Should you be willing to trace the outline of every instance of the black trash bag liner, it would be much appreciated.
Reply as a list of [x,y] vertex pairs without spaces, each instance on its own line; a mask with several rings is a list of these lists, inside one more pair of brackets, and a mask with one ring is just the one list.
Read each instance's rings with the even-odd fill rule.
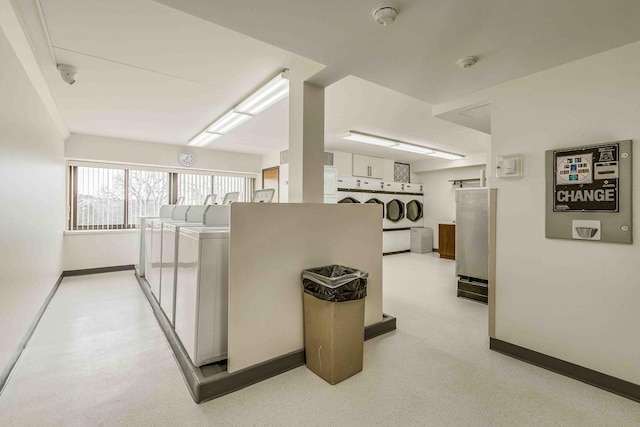
[[330,265],[327,266],[303,270],[302,279],[304,292],[322,300],[333,302],[341,302],[362,299],[366,297],[366,292],[368,273],[360,270],[339,265]]

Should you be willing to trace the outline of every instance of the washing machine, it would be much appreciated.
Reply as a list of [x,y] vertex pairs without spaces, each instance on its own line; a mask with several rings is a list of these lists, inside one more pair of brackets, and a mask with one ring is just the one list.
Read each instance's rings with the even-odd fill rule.
[[197,227],[209,227],[213,226],[227,228],[229,227],[229,217],[230,207],[227,205],[210,205],[206,206],[191,206],[186,214],[186,221],[182,223],[164,222],[162,232],[161,266],[160,277],[160,305],[170,323],[175,325],[175,299],[177,283],[177,261],[180,249],[178,236],[181,228],[186,227],[194,228]]
[[178,238],[180,249],[178,256],[177,284],[175,306],[175,331],[195,367],[227,358],[228,308],[229,229],[213,227],[181,227]]
[[178,248],[178,243],[177,234],[182,226],[204,226],[203,220],[205,211],[208,207],[214,205],[194,205],[189,207],[186,213],[185,222],[180,222],[166,221],[162,223],[160,262],[160,272],[159,299],[160,305],[171,325],[174,325],[174,308],[175,286],[176,263]]
[[186,222],[186,215],[190,205],[179,205],[173,210],[171,219],[154,219],[151,223],[151,232],[149,261],[145,269],[145,277],[156,300],[160,301],[160,287],[162,236],[163,225],[165,222],[182,223]]
[[145,275],[146,269],[150,252],[152,229],[152,220],[164,218],[167,219],[171,218],[176,205],[164,205],[160,207],[158,216],[143,216],[139,217],[140,244],[139,249],[139,258],[138,263],[134,266],[139,277],[144,277]]

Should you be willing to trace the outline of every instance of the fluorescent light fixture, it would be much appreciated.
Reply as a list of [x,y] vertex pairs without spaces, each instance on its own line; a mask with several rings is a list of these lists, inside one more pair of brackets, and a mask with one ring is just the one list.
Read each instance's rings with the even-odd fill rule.
[[202,132],[202,133],[192,139],[188,144],[190,146],[201,147],[209,144],[215,140],[222,136],[222,134],[210,133],[206,132]]
[[430,156],[437,157],[450,160],[459,160],[464,158],[464,156],[455,154],[437,151],[433,151],[433,153],[429,154]]
[[262,112],[279,101],[287,97],[289,93],[289,80],[284,77],[284,72],[279,74],[259,89],[238,105],[233,109],[237,112],[248,114],[254,116]]
[[246,121],[252,118],[253,116],[246,114],[238,113],[233,110],[231,110],[228,112],[206,129],[206,132],[224,134],[228,132]]
[[188,145],[201,147],[205,146],[258,114],[262,112],[289,95],[289,81],[285,76],[287,69],[272,79],[244,100],[234,108],[230,110],[212,124],[206,129],[191,140]]
[[414,153],[421,154],[429,155],[434,152],[433,150],[428,148],[409,144],[403,143],[398,143],[398,144],[391,147],[391,148],[395,149]]
[[398,142],[394,141],[384,138],[360,133],[352,131],[348,131],[342,138],[345,139],[380,146],[387,147],[391,147],[398,144]]
[[404,151],[452,160],[464,159],[464,156],[456,154],[444,152],[432,149],[433,148],[403,142],[373,135],[365,134],[353,131],[349,131],[341,136],[345,139],[390,148]]

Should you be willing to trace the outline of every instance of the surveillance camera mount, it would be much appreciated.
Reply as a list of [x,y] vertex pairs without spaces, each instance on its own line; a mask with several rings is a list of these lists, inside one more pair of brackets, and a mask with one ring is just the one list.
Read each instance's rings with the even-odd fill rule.
[[77,68],[71,65],[65,64],[58,64],[57,67],[61,75],[62,80],[71,85],[75,83],[78,73]]

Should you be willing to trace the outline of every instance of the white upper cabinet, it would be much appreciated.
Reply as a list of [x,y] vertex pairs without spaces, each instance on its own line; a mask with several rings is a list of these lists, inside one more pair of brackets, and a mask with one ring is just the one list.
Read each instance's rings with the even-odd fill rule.
[[384,174],[384,159],[376,157],[354,154],[353,155],[352,172],[353,176],[376,178],[382,179]]

